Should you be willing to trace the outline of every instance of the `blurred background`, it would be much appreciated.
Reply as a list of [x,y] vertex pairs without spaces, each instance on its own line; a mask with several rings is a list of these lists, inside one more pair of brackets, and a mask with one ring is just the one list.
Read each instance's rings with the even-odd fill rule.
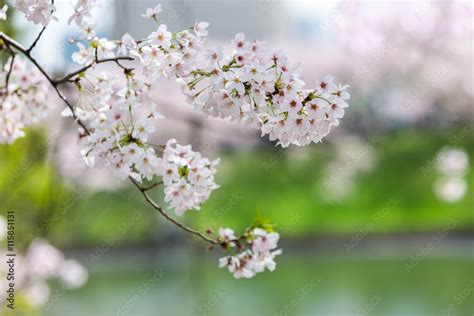
[[[161,113],[166,116],[155,135],[158,143],[174,136],[181,143],[190,143],[209,158],[221,157],[216,181],[220,186],[198,212],[188,212],[180,220],[202,230],[229,226],[242,231],[258,215],[269,219],[281,234],[284,255],[277,259],[277,271],[264,273],[251,280],[235,280],[226,270],[216,268],[220,250],[208,252],[205,245],[167,223],[145,203],[133,187],[101,170],[87,169],[80,158],[75,125],[58,117],[63,105],[52,96],[58,107],[45,123],[27,131],[27,135],[11,146],[0,145],[0,212],[15,211],[17,252],[25,254],[32,268],[38,260],[51,261],[51,256],[72,258],[86,269],[73,268],[65,277],[81,287],[69,290],[56,280],[32,282],[33,286],[17,294],[17,315],[463,315],[474,315],[474,203],[473,4],[469,1],[302,1],[163,0],[160,21],[176,31],[192,26],[196,20],[210,22],[208,45],[226,46],[237,32],[244,32],[249,40],[264,40],[274,49],[283,48],[293,61],[300,61],[308,87],[327,74],[333,74],[338,82],[351,85],[351,105],[341,123],[321,144],[281,150],[254,130],[222,120],[204,117],[187,105],[176,83],[166,80],[154,94]],[[139,16],[157,1],[97,0],[96,12],[99,35],[117,39],[127,32],[138,39],[149,34],[156,25]],[[59,75],[76,68],[69,57],[77,48],[66,41],[77,32],[62,19],[73,11],[69,1],[56,0],[59,20],[47,29],[35,55],[49,72]],[[40,30],[9,8],[9,24],[2,22],[1,29],[27,45]],[[159,189],[152,194],[160,200]],[[0,227],[0,238],[6,232]]]

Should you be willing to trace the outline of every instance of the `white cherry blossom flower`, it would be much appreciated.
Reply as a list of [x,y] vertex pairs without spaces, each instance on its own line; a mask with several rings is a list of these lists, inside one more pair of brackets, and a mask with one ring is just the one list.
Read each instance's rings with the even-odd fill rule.
[[72,61],[78,64],[83,65],[88,64],[92,62],[94,58],[94,54],[92,48],[90,47],[85,47],[82,43],[78,42],[77,45],[79,49],[79,51],[72,54]]
[[126,55],[131,51],[135,51],[137,47],[137,44],[134,38],[128,33],[127,33],[122,36],[122,37],[117,46],[117,54]]
[[252,243],[252,249],[255,253],[262,252],[267,252],[271,250],[276,248],[279,240],[279,234],[274,232],[270,233],[269,233],[264,230],[260,228],[256,228],[253,230],[253,234],[255,238],[255,239]]
[[0,93],[0,143],[6,143],[11,144],[17,139],[25,135],[24,128],[37,122],[48,114],[52,108],[51,104],[48,100],[48,96],[50,92],[50,86],[43,76],[36,68],[27,66],[24,60],[18,55],[12,64],[12,58],[8,59],[5,65],[5,69],[0,73],[0,82],[4,82],[11,65],[13,68],[10,75],[8,87],[1,88]]
[[6,20],[7,18],[7,13],[6,13],[8,9],[8,5],[5,4],[2,8],[1,10],[0,8],[0,20]]
[[95,21],[88,19],[84,19],[80,25],[81,32],[80,33],[80,38],[85,39],[88,41],[90,41],[94,38],[96,37],[95,26]]
[[28,21],[30,21],[36,24],[41,24],[46,27],[52,19],[54,19],[53,15],[55,8],[51,0],[15,0],[13,4],[15,8],[23,13]]
[[148,19],[152,19],[156,20],[157,19],[157,15],[161,12],[162,12],[162,9],[161,4],[159,4],[153,8],[147,8],[147,9],[144,15],[143,13],[141,16]]
[[202,37],[206,37],[208,34],[207,27],[208,29],[209,23],[207,22],[196,22],[194,27],[194,31],[196,34],[197,35]]
[[[262,272],[266,269],[273,272],[277,266],[274,260],[276,256],[282,253],[281,249],[276,249],[279,238],[279,234],[274,232],[268,232],[261,228],[248,229],[244,237],[247,241],[250,247],[235,255],[230,255],[219,259],[219,268],[227,267],[228,271],[237,279],[242,278],[251,278],[258,273]],[[241,244],[238,246],[232,229],[222,227],[219,231],[219,236],[218,240],[224,245],[236,248],[241,248],[246,246]],[[233,243],[229,243],[229,240],[235,241]]]
[[199,210],[201,204],[209,198],[211,192],[218,187],[214,181],[215,168],[220,160],[209,161],[207,158],[202,158],[200,153],[192,151],[191,145],[184,146],[178,145],[175,139],[172,139],[167,142],[163,153],[163,157],[158,160],[157,174],[163,178],[163,182],[165,186],[165,199],[175,211],[177,215],[182,215],[188,210],[192,209]]
[[157,176],[158,158],[154,147],[147,143],[150,134],[155,131],[155,121],[162,117],[151,104],[147,109],[142,108],[141,100],[147,100],[147,89],[144,84],[130,77],[125,88],[114,89],[113,84],[117,79],[104,73],[86,78],[93,87],[94,103],[84,104],[83,108],[76,109],[76,114],[90,125],[89,135],[82,137],[84,149],[82,153],[87,164],[110,168],[116,175],[122,178],[130,176],[140,183],[144,178],[150,180]]
[[77,10],[69,17],[68,21],[68,25],[69,24],[74,21],[75,24],[80,26],[81,25],[82,25],[85,18],[91,16],[90,12],[82,10]]
[[98,58],[100,59],[111,58],[115,57],[115,54],[114,49],[116,48],[116,44],[112,41],[110,41],[106,38],[99,38],[97,42],[97,50]]
[[150,39],[152,44],[166,48],[169,48],[171,44],[171,40],[172,36],[171,32],[167,32],[167,26],[163,24],[161,24],[156,31],[150,34],[149,39]]
[[235,241],[236,237],[233,230],[229,228],[220,228],[219,231],[218,239],[219,241],[224,243],[231,247],[234,247],[235,245]]

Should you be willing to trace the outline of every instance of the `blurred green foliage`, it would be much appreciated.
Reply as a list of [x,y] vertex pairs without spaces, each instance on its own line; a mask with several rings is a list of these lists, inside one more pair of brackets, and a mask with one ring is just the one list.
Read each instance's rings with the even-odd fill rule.
[[[468,191],[461,201],[454,203],[448,203],[438,199],[433,190],[433,183],[440,178],[434,163],[437,152],[445,146],[457,135],[463,135],[463,128],[452,130],[448,133],[405,130],[382,136],[373,144],[376,160],[373,171],[361,172],[355,177],[354,188],[345,198],[334,201],[325,198],[325,165],[337,158],[331,147],[325,144],[311,146],[307,155],[291,154],[282,154],[278,151],[246,152],[238,152],[222,157],[217,180],[222,187],[215,191],[209,202],[205,204],[201,213],[190,215],[204,227],[209,223],[215,223],[213,209],[226,214],[218,219],[218,224],[243,228],[248,225],[245,221],[252,217],[257,209],[276,224],[275,230],[287,231],[288,235],[331,234],[353,233],[369,227],[370,233],[431,231],[441,229],[451,220],[458,221],[457,230],[474,229],[473,191],[474,181],[472,166],[467,177]],[[457,147],[463,148],[470,155],[470,165],[473,166],[474,142],[470,134],[458,139]],[[240,197],[234,206],[229,198],[234,192]],[[264,167],[269,161],[273,161],[270,168]]]
[[[190,211],[179,219],[203,230],[207,228],[232,227],[239,231],[253,224],[258,212],[275,224],[275,229],[287,236],[300,236],[319,234],[351,234],[365,230],[369,233],[386,233],[436,231],[442,229],[452,220],[457,220],[456,230],[474,230],[474,215],[472,204],[474,182],[472,167],[468,175],[468,192],[461,201],[449,204],[438,199],[433,192],[433,184],[438,176],[433,164],[436,153],[457,135],[463,135],[461,127],[444,133],[415,130],[405,130],[381,136],[372,144],[377,158],[373,170],[359,172],[354,178],[353,190],[343,198],[332,200],[325,198],[328,193],[324,186],[326,165],[337,158],[333,146],[326,144],[313,145],[306,149],[281,150],[269,146],[259,150],[240,150],[224,153],[218,168],[217,181],[221,187],[215,190],[200,212]],[[125,244],[147,243],[160,236],[163,230],[176,232],[162,225],[163,219],[146,204],[136,190],[129,186],[114,192],[91,192],[70,184],[56,173],[50,154],[51,149],[41,131],[28,131],[27,136],[11,146],[0,146],[0,189],[1,211],[14,210],[18,215],[17,229],[24,244],[34,237],[45,236],[58,246],[88,246],[106,243]],[[474,143],[470,134],[457,139],[457,146],[466,149],[473,165]],[[161,188],[155,188],[152,193],[158,200],[162,197]]]
[[41,231],[35,228],[39,227],[50,218],[55,216],[55,211],[58,207],[70,194],[70,188],[56,175],[52,165],[47,162],[48,147],[43,133],[39,131],[29,132],[28,136],[20,139],[12,145],[0,145],[0,191],[1,213],[14,210],[18,219],[15,227],[16,235],[21,237],[16,239],[20,247],[34,237],[43,237],[47,235],[48,229]]

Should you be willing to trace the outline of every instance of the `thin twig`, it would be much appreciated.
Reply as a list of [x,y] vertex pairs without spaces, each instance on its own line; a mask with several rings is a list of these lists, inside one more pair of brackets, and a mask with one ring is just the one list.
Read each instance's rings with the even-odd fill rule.
[[[28,49],[27,52],[29,55],[34,48],[40,39],[47,26],[48,25],[44,26],[34,41]],[[54,12],[54,6],[52,11],[51,9],[51,14],[55,13]],[[51,3],[53,6],[55,0],[52,0]]]
[[5,88],[7,92],[8,90],[9,80],[13,69],[14,61],[16,56],[13,52],[12,56],[8,72],[7,71],[5,82]]
[[159,181],[159,182],[154,183],[146,187],[142,187],[142,188],[144,191],[148,191],[154,188],[159,185],[163,184],[163,181]]
[[220,245],[220,242],[205,235],[200,232],[189,227],[177,221],[166,213],[151,197],[147,194],[145,189],[141,187],[139,183],[132,178],[130,176],[129,178],[131,181],[139,190],[145,198],[146,201],[164,217],[169,221],[184,230],[199,237],[205,241],[216,245]]
[[120,60],[133,60],[133,58],[123,56],[125,57],[116,57],[112,58],[100,59],[75,71],[55,80],[53,80],[54,84],[54,85],[58,85],[66,83],[72,78],[82,73],[92,67],[93,65],[98,64],[109,62],[116,62]]
[[29,48],[28,48],[26,52],[29,54],[30,54],[33,49],[36,45],[40,39],[43,33],[46,29],[47,26],[44,26],[34,41]]
[[132,68],[128,68],[122,65],[119,61],[119,60],[116,59],[114,60],[117,65],[125,71],[131,71],[134,69]]

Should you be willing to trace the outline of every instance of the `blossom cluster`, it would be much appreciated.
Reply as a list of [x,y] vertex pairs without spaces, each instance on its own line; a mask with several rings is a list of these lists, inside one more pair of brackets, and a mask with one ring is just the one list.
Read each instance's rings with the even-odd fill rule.
[[156,78],[176,76],[179,77],[188,74],[190,70],[196,66],[198,53],[202,50],[202,45],[208,33],[206,29],[209,24],[206,22],[199,22],[192,28],[193,32],[188,29],[182,31],[171,33],[164,24],[160,24],[156,31],[152,32],[147,38],[142,41],[138,47],[130,52],[131,56],[136,57],[143,66],[143,74],[153,82]]
[[233,229],[228,228],[220,228],[218,240],[227,248],[234,248],[238,250],[245,249],[236,255],[229,255],[219,259],[219,268],[227,267],[228,271],[236,278],[252,278],[258,273],[262,272],[266,269],[273,272],[277,266],[274,260],[276,256],[281,254],[282,250],[278,248],[279,234],[275,232],[269,232],[261,228],[256,228],[250,229],[240,238],[235,237]]
[[[42,239],[34,239],[24,253],[20,253],[16,255],[17,267],[15,274],[15,288],[19,293],[30,305],[35,306],[42,305],[47,301],[50,290],[47,281],[55,279],[60,280],[66,288],[74,289],[82,287],[87,281],[88,277],[88,272],[77,260],[66,259],[62,253],[48,242]],[[0,283],[0,299],[4,300],[8,284],[6,277],[2,277]],[[6,220],[0,215],[0,241],[6,237]],[[0,267],[0,276],[5,275],[7,273],[5,264]]]
[[[51,20],[56,20],[57,18],[53,15],[56,10],[52,0],[15,0],[13,4],[15,8],[24,14],[27,20],[36,24],[40,24],[45,27],[49,24]],[[96,0],[76,0],[73,4],[74,12],[69,19],[68,22],[74,21],[79,26],[83,25],[84,18],[91,17],[91,11],[92,5]]]
[[[211,191],[218,187],[213,180],[218,160],[210,161],[191,149],[191,145],[181,146],[173,139],[169,140],[165,146],[157,145],[150,142],[150,135],[155,132],[156,121],[162,117],[148,98],[149,86],[136,79],[131,71],[127,72],[125,85],[106,73],[96,75],[84,74],[76,83],[79,87],[81,95],[80,101],[74,112],[81,121],[87,122],[89,127],[87,131],[81,130],[82,154],[85,161],[89,166],[103,167],[122,178],[131,177],[140,183],[144,180],[153,180],[156,176],[161,176],[164,185],[165,199],[175,211],[177,215],[181,215],[186,211],[192,209],[199,210],[199,205],[208,199]],[[72,112],[67,108],[63,112],[63,116],[72,116]],[[118,90],[114,85],[120,86]],[[87,100],[92,98],[94,102]]]
[[203,61],[200,66],[191,70],[189,75],[181,77],[179,81],[183,84],[183,90],[195,108],[210,115],[223,118],[229,118],[260,129],[262,135],[269,134],[270,140],[278,140],[278,144],[284,147],[294,144],[300,146],[319,141],[328,134],[332,126],[336,126],[344,115],[344,108],[348,107],[347,100],[351,97],[347,91],[348,86],[337,85],[333,83],[333,77],[329,76],[316,83],[316,89],[303,89],[305,84],[300,78],[301,70],[280,52],[269,53],[263,42],[256,41],[252,43],[245,40],[244,34],[240,33],[235,36],[232,54],[226,55],[220,50],[207,51],[201,58]]
[[[195,27],[177,32],[170,32],[165,24],[160,24],[155,31],[148,35],[145,39],[137,40],[127,33],[123,36],[121,40],[113,41],[95,36],[92,26],[83,23],[81,26],[81,38],[77,43],[79,50],[72,55],[72,60],[77,63],[82,65],[91,64],[98,59],[118,57],[129,57],[138,60],[142,66],[142,74],[147,78],[147,82],[151,84],[161,77],[167,77],[188,75],[190,70],[196,67],[196,58],[198,54],[202,49],[202,45],[208,33],[206,29],[210,25],[206,22],[196,22]],[[149,9],[144,16],[157,20],[157,14],[162,10],[158,5],[155,9]],[[85,40],[89,42],[86,47],[83,42]]]
[[91,28],[89,33],[80,33],[91,41],[90,45],[86,47],[82,42],[78,42],[77,44],[79,51],[73,53],[72,58],[73,62],[82,65],[91,64],[97,60],[94,59],[111,58],[115,57],[115,50],[117,46],[114,42],[109,40],[105,38],[100,38],[93,36],[96,33]]
[[50,104],[47,97],[50,90],[49,84],[44,78],[37,68],[28,66],[24,60],[17,56],[13,61],[11,57],[6,63],[5,67],[0,73],[0,81],[6,83],[8,77],[8,84],[0,88],[0,143],[6,143],[11,144],[17,139],[25,135],[24,128],[35,123],[46,115],[51,108]]
[[[148,142],[149,135],[155,131],[156,120],[162,117],[154,105],[147,98],[148,87],[139,81],[135,80],[132,75],[127,75],[126,84],[122,86],[119,82],[120,89],[115,89],[113,85],[116,80],[105,72],[98,75],[84,75],[91,84],[90,91],[85,85],[80,87],[83,100],[75,110],[77,117],[89,125],[88,133],[81,131],[83,146],[82,153],[86,163],[90,166],[106,167],[114,173],[123,178],[130,176],[141,183],[143,178],[150,180],[156,175],[156,169],[158,165],[158,159],[154,146]],[[68,117],[72,115],[71,110],[67,109],[62,114]],[[91,103],[88,98],[93,99]],[[144,102],[148,106],[143,106]]]
[[0,20],[5,20],[7,19],[7,15],[8,5],[5,4],[0,10]]
[[52,0],[15,0],[13,4],[15,8],[23,13],[28,21],[30,21],[36,24],[41,24],[46,27],[53,18],[54,18],[53,14],[56,10],[53,4]]
[[199,205],[208,199],[212,191],[218,187],[214,181],[214,176],[219,159],[210,162],[208,158],[203,158],[199,152],[193,151],[190,145],[182,146],[178,144],[174,138],[167,142],[163,153],[163,157],[159,159],[157,173],[162,177],[165,188],[165,201],[170,203],[170,205],[175,211],[177,215],[181,215],[186,211],[190,209],[200,210]]
[[[87,103],[76,108],[76,114],[83,121],[89,122],[90,128],[89,135],[83,135],[85,147],[82,151],[88,165],[98,164],[112,169],[122,177],[130,176],[140,182],[144,179],[151,180],[156,176],[162,176],[165,187],[165,199],[179,216],[187,210],[192,209],[199,210],[199,205],[209,198],[210,192],[218,187],[214,182],[214,175],[218,160],[211,162],[199,153],[192,151],[190,146],[177,145],[175,140],[168,141],[161,157],[160,147],[148,143],[149,134],[155,131],[154,120],[161,117],[147,97],[147,93],[159,77],[179,76],[185,74],[187,69],[194,67],[195,58],[207,33],[207,22],[195,23],[192,32],[188,30],[172,33],[167,30],[167,26],[162,24],[144,40],[136,40],[126,33],[120,41],[111,41],[105,38],[93,37],[94,32],[84,32],[77,44],[80,49],[72,55],[73,61],[81,65],[88,65],[105,58],[124,57],[131,57],[140,61],[142,74],[145,79],[139,78],[129,69],[124,68],[128,84],[114,93],[111,80],[104,72],[97,78],[86,73],[76,79],[76,83],[84,90],[80,83],[86,80],[93,83],[93,99],[98,100],[92,109]],[[157,15],[162,8],[158,6],[147,11],[145,17],[157,20]],[[73,115],[68,109],[65,114]]]

